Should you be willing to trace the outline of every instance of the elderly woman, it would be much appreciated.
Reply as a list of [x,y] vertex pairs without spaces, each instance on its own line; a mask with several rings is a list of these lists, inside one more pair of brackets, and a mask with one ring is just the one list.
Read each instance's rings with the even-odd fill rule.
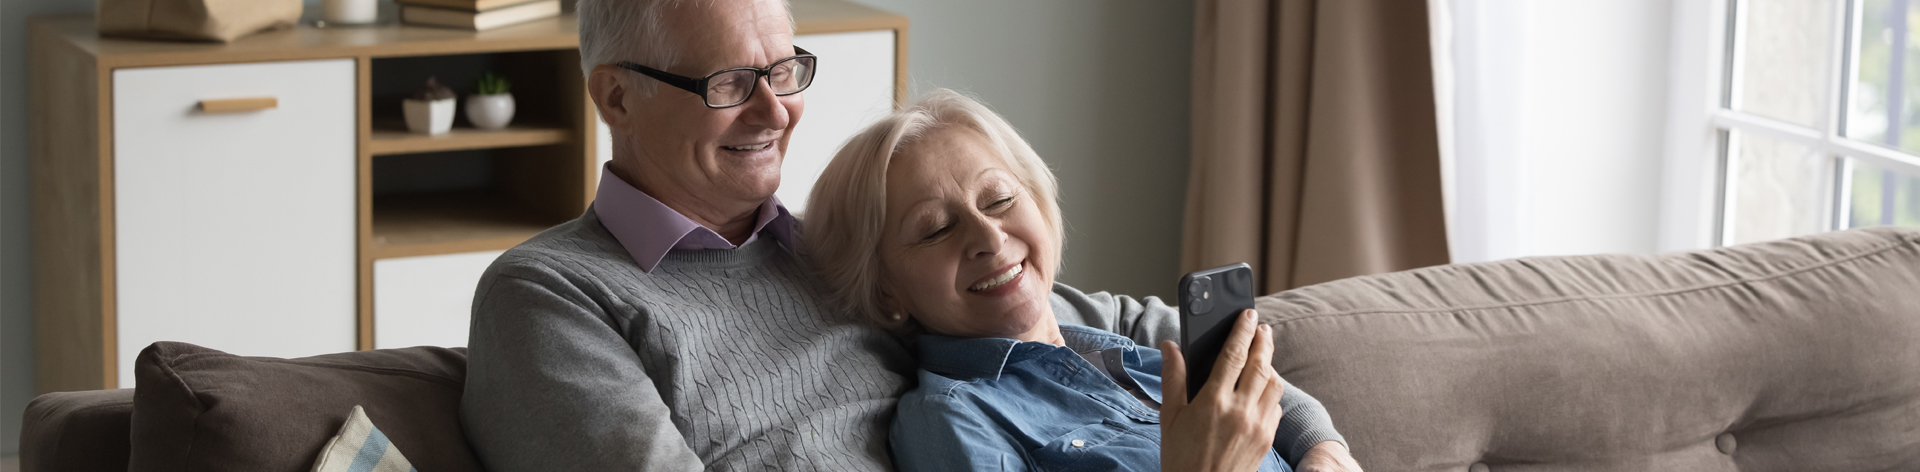
[[[1053,291],[1079,292],[1053,283],[1061,257],[1063,230],[1052,173],[1008,123],[982,105],[950,90],[935,90],[919,102],[879,121],[850,140],[824,171],[809,201],[805,248],[835,300],[916,341],[921,363],[918,387],[899,401],[891,434],[894,462],[904,471],[1065,469],[1291,471],[1276,447],[1296,461],[1320,440],[1303,441],[1304,420],[1275,435],[1285,407],[1314,401],[1297,390],[1288,391],[1269,364],[1273,347],[1268,327],[1256,325],[1251,309],[1240,318],[1209,382],[1190,402],[1186,394],[1184,363],[1173,341],[1163,341],[1157,351],[1107,331],[1057,323],[1050,295]],[[1120,315],[1172,317],[1171,308],[1150,297],[1141,301],[1119,296],[1107,309],[1137,311]]]

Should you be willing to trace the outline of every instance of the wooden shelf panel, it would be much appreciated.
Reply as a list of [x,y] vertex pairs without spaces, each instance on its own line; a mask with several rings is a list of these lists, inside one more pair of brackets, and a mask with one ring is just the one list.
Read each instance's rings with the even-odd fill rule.
[[456,127],[447,133],[438,135],[414,134],[402,128],[388,127],[378,127],[372,130],[369,146],[372,156],[447,151],[533,146],[559,144],[567,142],[574,130],[562,127],[513,125],[501,130],[483,130],[466,127]]
[[376,196],[373,210],[371,258],[405,257],[507,249],[558,223],[531,216],[524,208],[498,195],[482,191]]
[[393,57],[575,48],[578,42],[577,24],[572,14],[537,20],[486,31],[476,31],[391,24],[369,27],[341,28],[315,28],[306,25],[251,35],[229,43],[143,40],[100,36],[94,28],[94,17],[88,13],[37,18],[34,25],[95,57],[107,68],[318,59],[350,57]]

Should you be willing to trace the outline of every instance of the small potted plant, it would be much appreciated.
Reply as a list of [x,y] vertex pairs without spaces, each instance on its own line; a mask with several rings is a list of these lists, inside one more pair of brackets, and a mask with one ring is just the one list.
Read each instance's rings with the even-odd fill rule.
[[475,93],[466,98],[466,118],[477,128],[491,130],[503,129],[511,121],[515,112],[515,100],[509,92],[510,83],[504,78],[489,71],[478,80]]
[[403,102],[405,119],[410,130],[415,133],[435,135],[445,133],[450,130],[455,113],[455,91],[437,82],[437,78],[431,76],[422,88]]

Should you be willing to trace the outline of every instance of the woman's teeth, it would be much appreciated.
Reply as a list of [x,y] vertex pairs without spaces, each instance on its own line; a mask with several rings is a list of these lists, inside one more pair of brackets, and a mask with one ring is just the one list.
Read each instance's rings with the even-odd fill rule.
[[979,291],[988,290],[1006,284],[1023,272],[1023,264],[1015,264],[1005,272],[994,278],[969,287],[969,291]]
[[733,151],[740,151],[745,152],[756,151],[764,149],[773,143],[769,142],[767,143],[739,146],[721,146],[725,149]]

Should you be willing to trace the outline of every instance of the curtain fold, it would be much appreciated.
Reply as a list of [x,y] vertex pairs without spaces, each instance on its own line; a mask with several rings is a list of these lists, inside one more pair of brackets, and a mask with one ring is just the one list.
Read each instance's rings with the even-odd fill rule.
[[1237,262],[1250,263],[1265,293],[1349,277],[1448,263],[1442,180],[1426,2],[1417,0],[1198,0],[1196,13],[1191,161],[1183,238],[1183,269],[1189,271]]

